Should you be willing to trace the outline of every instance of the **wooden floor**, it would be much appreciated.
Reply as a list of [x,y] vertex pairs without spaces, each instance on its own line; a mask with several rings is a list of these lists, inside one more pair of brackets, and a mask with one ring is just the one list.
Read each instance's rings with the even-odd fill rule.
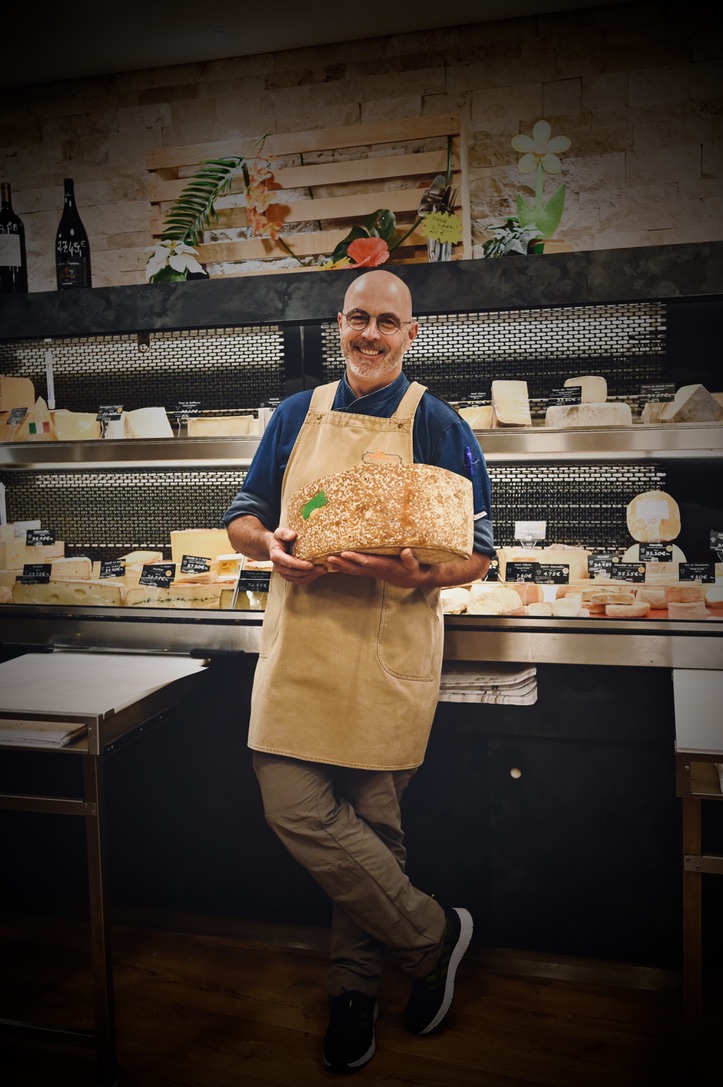
[[[383,979],[375,1057],[354,1076],[360,1087],[640,1087],[670,1085],[693,1087],[723,1082],[723,1075],[713,1039],[723,1037],[723,1005],[718,998],[706,1000],[706,1042],[697,1069],[682,1043],[680,993],[675,975],[578,960],[499,953],[473,945],[459,970],[454,1006],[439,1031],[423,1039],[408,1036],[401,1021],[408,984],[390,962]],[[321,983],[326,953],[303,942],[296,948],[237,934],[203,935],[116,924],[113,929],[117,1036],[121,1087],[315,1087],[338,1080],[324,1069],[320,1053],[328,1008]],[[86,927],[74,922],[21,921],[0,919],[0,1016],[57,1026],[93,1028]],[[4,1036],[0,1075],[4,1087],[95,1087],[97,1082],[92,1051]]]

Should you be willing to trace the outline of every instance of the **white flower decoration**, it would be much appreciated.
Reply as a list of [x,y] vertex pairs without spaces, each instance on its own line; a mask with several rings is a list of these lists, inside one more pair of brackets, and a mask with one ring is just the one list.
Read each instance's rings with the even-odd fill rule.
[[179,241],[163,240],[150,254],[146,267],[146,275],[149,280],[163,268],[169,266],[175,271],[181,273],[186,272],[203,273],[203,269],[196,259],[197,254],[194,248]]
[[538,120],[533,127],[532,136],[524,134],[517,135],[512,138],[512,146],[518,151],[523,153],[518,165],[521,172],[525,174],[533,173],[539,162],[546,173],[561,173],[562,165],[557,155],[569,149],[571,142],[570,138],[563,136],[551,137],[551,128],[548,122],[544,120]]

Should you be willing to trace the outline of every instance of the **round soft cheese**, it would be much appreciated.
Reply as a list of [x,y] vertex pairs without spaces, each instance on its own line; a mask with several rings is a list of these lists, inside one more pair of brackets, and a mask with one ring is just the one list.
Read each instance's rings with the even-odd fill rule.
[[349,551],[396,556],[405,548],[411,548],[420,564],[434,564],[470,556],[474,547],[472,481],[456,473],[431,465],[362,464],[344,472],[319,478],[297,491],[289,500],[286,522],[297,535],[292,550],[293,556],[322,565],[329,555]]

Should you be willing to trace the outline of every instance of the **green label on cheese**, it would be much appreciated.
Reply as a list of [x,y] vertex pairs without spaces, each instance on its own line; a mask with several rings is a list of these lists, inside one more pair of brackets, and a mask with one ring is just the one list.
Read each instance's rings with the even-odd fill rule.
[[301,511],[303,519],[306,521],[313,511],[327,504],[328,501],[326,496],[323,491],[319,491],[316,495],[303,506]]

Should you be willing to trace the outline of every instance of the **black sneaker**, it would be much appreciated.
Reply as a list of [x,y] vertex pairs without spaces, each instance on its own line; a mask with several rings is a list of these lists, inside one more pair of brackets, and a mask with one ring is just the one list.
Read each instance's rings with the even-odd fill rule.
[[447,912],[447,925],[440,957],[434,968],[426,977],[414,981],[404,1014],[406,1026],[409,1032],[415,1035],[427,1034],[441,1023],[448,1011],[452,1001],[456,970],[470,942],[473,929],[472,917],[466,909],[455,909]]
[[329,1024],[324,1040],[323,1051],[324,1064],[333,1072],[351,1072],[367,1063],[371,1058],[375,1050],[375,1040],[374,1027],[378,1012],[376,998],[357,991],[347,991],[332,999]]

